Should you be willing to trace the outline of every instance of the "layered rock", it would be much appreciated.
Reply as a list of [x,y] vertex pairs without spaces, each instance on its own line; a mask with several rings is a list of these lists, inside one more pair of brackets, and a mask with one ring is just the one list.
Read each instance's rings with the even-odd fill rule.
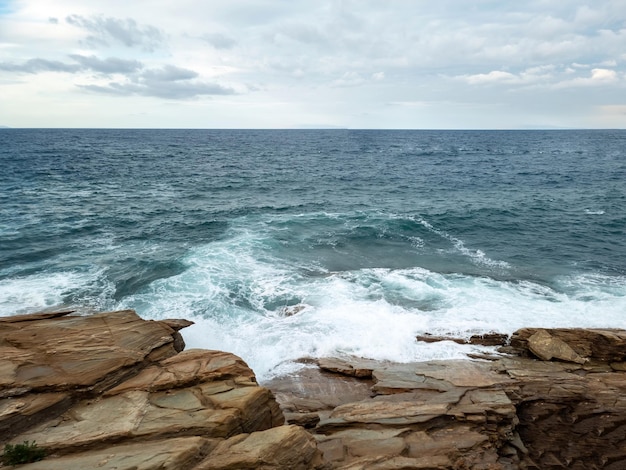
[[[355,358],[320,360],[318,370],[306,370],[298,377],[281,378],[267,384],[275,393],[290,423],[305,422],[317,440],[329,467],[344,469],[516,469],[537,468],[626,469],[626,375],[622,366],[626,349],[626,332],[617,330],[525,329],[514,334],[505,350],[514,354],[481,355],[490,360],[472,361],[437,361],[409,364],[382,363]],[[346,385],[359,394],[341,394]],[[333,401],[335,391],[341,392]]]
[[[20,466],[26,470],[81,468],[131,470],[324,469],[523,469],[536,468],[625,469],[626,461],[626,332],[619,330],[521,329],[506,341],[498,334],[473,338],[491,345],[506,343],[499,353],[475,354],[483,360],[456,360],[401,364],[353,358],[328,358],[309,365],[297,373],[259,386],[251,369],[238,357],[221,351],[186,350],[178,330],[190,324],[183,320],[145,321],[129,310],[86,316],[74,316],[69,312],[0,318],[0,445],[34,441],[48,452],[45,460]],[[425,335],[423,341],[442,341],[450,338]]]
[[284,418],[271,392],[257,384],[254,374],[240,358],[220,351],[192,350],[180,352],[184,344],[176,330],[190,323],[178,320],[144,321],[132,311],[118,311],[89,316],[41,315],[2,318],[0,324],[0,443],[18,445],[24,441],[35,442],[49,454],[44,461],[23,465],[24,469],[98,468],[123,469],[163,469],[292,468],[311,469],[320,465],[320,453],[312,436],[298,426],[283,426]]

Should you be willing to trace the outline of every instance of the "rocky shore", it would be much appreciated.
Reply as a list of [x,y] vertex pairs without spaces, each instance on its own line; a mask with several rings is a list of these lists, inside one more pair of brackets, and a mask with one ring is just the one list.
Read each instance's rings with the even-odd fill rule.
[[[521,329],[510,338],[498,336],[474,339],[492,344],[503,343],[498,353],[479,355],[472,359],[401,364],[370,361],[358,358],[331,358],[310,362],[297,374],[276,379],[259,386],[251,369],[239,358],[227,352],[185,349],[179,330],[191,324],[183,320],[146,321],[128,310],[79,317],[66,312],[0,318],[0,443],[5,450],[29,443],[46,452],[43,460],[17,466],[27,470],[104,469],[115,470],[302,469],[525,469],[529,468],[626,469],[626,331],[581,329]],[[456,339],[431,337],[418,340],[443,341]]]

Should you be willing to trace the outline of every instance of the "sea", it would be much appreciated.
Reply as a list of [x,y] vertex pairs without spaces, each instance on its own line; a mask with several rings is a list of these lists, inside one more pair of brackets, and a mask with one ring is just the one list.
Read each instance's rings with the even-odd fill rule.
[[195,324],[182,332],[188,348],[220,349],[238,354],[252,367],[260,380],[297,372],[305,358],[356,356],[402,362],[466,357],[482,348],[450,342],[423,343],[414,338],[424,333],[465,338],[487,332],[511,333],[522,327],[581,327],[626,328],[626,130],[529,130],[505,131],[373,130],[232,130],[0,129],[0,316],[70,309],[84,315],[119,309],[134,309],[144,319],[186,318]]

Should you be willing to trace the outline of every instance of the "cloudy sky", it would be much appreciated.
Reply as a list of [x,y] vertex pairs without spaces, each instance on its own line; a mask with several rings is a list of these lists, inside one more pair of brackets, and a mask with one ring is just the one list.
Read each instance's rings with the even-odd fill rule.
[[159,0],[0,0],[0,125],[15,127],[283,128],[337,127],[360,128],[626,128],[626,0],[537,0],[519,1],[499,0]]

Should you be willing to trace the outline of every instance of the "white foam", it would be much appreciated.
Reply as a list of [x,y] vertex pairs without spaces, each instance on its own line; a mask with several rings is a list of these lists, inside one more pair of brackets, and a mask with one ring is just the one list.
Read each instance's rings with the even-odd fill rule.
[[501,268],[510,268],[510,264],[504,261],[491,259],[482,251],[478,249],[474,250],[467,248],[462,240],[455,237],[444,231],[437,228],[422,218],[419,217],[414,219],[430,231],[451,242],[457,251],[466,256],[473,262],[478,265]]
[[[87,273],[69,271],[65,272],[48,273],[44,272],[28,276],[4,279],[0,281],[0,316],[32,312],[49,309],[70,307],[65,302],[65,298],[82,287],[87,286],[99,281],[101,273],[93,271]],[[93,298],[81,303],[81,307],[86,308],[91,304],[92,309],[98,309],[103,307],[109,293],[105,285],[100,290],[102,298]],[[103,304],[98,304],[98,300],[102,300]]]
[[[307,277],[304,268],[273,258],[265,248],[260,234],[243,232],[236,236],[193,250],[187,258],[188,269],[179,275],[153,282],[147,290],[124,300],[118,307],[136,308],[145,318],[181,317],[193,320],[197,324],[182,331],[188,346],[231,351],[246,360],[261,380],[294,367],[291,362],[304,357],[352,355],[401,362],[460,357],[475,347],[463,346],[450,342],[423,344],[415,341],[415,335],[424,332],[462,337],[490,331],[508,333],[525,326],[556,327],[626,327],[626,280],[599,276],[563,277],[558,291],[533,282],[508,282],[456,274],[438,274],[422,268],[400,269],[364,269]],[[304,309],[291,316],[284,316],[284,308],[297,304]]]

